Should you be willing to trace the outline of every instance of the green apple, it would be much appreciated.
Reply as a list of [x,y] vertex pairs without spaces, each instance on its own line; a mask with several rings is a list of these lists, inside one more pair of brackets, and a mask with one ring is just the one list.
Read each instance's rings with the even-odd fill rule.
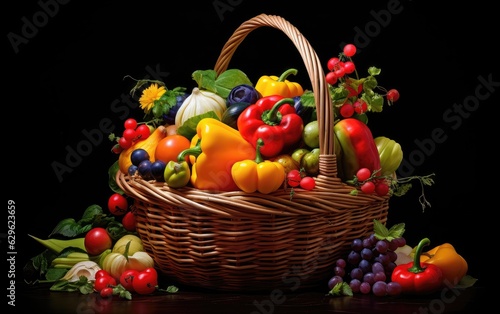
[[295,150],[294,150],[291,156],[294,161],[299,165],[301,165],[303,157],[308,153],[310,152],[310,150],[305,148],[299,148]]
[[315,148],[308,153],[303,156],[301,164],[308,176],[314,176],[318,175],[319,171],[319,158],[320,150],[319,148]]
[[306,124],[303,129],[302,138],[305,145],[312,149],[320,147],[319,146],[319,131],[318,122],[319,121],[315,120]]

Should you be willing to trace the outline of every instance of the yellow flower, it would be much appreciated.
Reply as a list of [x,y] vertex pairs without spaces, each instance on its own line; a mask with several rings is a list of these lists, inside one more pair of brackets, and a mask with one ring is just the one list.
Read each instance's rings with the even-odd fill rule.
[[141,96],[139,100],[140,104],[140,106],[147,114],[151,110],[154,104],[154,101],[160,99],[161,97],[166,91],[165,87],[163,86],[157,87],[159,86],[155,83],[154,83],[144,90],[143,91]]

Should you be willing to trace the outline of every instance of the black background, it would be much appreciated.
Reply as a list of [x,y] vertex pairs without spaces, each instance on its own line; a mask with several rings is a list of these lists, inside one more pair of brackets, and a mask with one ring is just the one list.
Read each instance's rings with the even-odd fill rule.
[[[492,125],[498,99],[497,85],[491,91],[481,87],[480,92],[486,96],[464,112],[468,115],[452,123],[444,118],[444,114],[475,97],[481,77],[499,83],[498,60],[492,45],[496,38],[492,7],[477,0],[474,6],[453,4],[453,8],[438,8],[423,1],[370,1],[369,5],[354,1],[307,1],[296,4],[286,1],[146,1],[127,3],[120,1],[103,1],[99,4],[87,4],[80,1],[42,1],[32,1],[4,10],[4,57],[3,180],[6,198],[16,201],[16,249],[19,253],[16,266],[18,280],[25,261],[44,250],[26,235],[46,237],[60,219],[72,217],[78,219],[89,205],[98,204],[104,208],[112,192],[108,186],[107,169],[116,159],[106,135],[59,181],[52,167],[53,162],[65,163],[68,147],[75,148],[87,139],[81,131],[97,131],[102,120],[111,119],[119,135],[125,116],[141,116],[138,109],[133,109],[126,115],[112,106],[127,107],[125,100],[133,101],[128,94],[134,82],[125,75],[139,78],[151,77],[151,70],[158,69],[168,88],[183,86],[190,89],[196,85],[190,74],[196,70],[213,68],[222,47],[239,24],[261,13],[280,15],[297,27],[309,41],[325,65],[329,58],[337,55],[343,43],[356,43],[360,49],[354,60],[361,74],[370,66],[382,68],[379,85],[400,90],[401,98],[395,105],[371,116],[370,125],[375,136],[384,135],[402,144],[406,160],[413,155],[411,176],[435,173],[435,185],[424,190],[431,207],[423,211],[417,199],[422,192],[416,180],[412,190],[404,197],[391,199],[388,225],[405,222],[408,244],[415,245],[422,237],[430,237],[432,246],[449,241],[469,263],[469,274],[485,283],[492,271],[483,273],[488,253],[478,253],[478,247],[489,241],[491,250],[495,242],[490,236],[496,204],[496,169],[493,159],[496,131]],[[255,31],[241,44],[231,62],[231,67],[242,69],[254,83],[261,75],[278,74],[291,66],[300,70],[294,79],[307,88],[311,86],[298,53],[286,36],[273,29],[263,28]],[[27,20],[33,22],[37,18],[37,33],[16,47],[8,39],[15,34],[21,37]],[[434,129],[442,129],[447,137],[443,143],[430,140]],[[44,20],[44,7],[39,3],[51,3],[51,16]],[[399,13],[389,14],[388,5],[399,3]],[[433,143],[423,149],[417,142]]]

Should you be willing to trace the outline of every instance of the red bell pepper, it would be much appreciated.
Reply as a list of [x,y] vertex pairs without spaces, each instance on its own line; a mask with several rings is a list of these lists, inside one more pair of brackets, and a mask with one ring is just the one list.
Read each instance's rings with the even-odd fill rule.
[[243,137],[255,147],[260,137],[265,144],[260,148],[261,155],[267,158],[275,157],[287,148],[297,143],[302,137],[302,132],[304,127],[302,118],[296,112],[294,106],[294,100],[291,98],[285,98],[279,95],[273,95],[262,97],[253,104],[246,108],[239,116],[237,122],[238,129]]
[[359,169],[364,168],[368,168],[371,172],[381,170],[380,156],[374,139],[370,129],[364,122],[354,118],[346,118],[341,120],[334,125],[334,129],[335,135],[341,147],[340,158],[338,158],[339,165],[339,177],[343,180],[352,180]]
[[433,264],[423,263],[420,262],[420,256],[424,246],[430,245],[430,241],[427,237],[421,240],[416,249],[414,257],[414,261],[396,266],[391,276],[391,280],[400,284],[402,288],[402,293],[413,294],[426,294],[434,292],[442,287],[443,275],[442,270],[437,266]]

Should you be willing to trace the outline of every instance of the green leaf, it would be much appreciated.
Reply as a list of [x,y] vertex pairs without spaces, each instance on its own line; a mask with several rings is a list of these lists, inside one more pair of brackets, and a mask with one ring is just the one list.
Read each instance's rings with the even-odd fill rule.
[[58,280],[62,278],[66,274],[68,270],[67,269],[55,268],[49,268],[45,276],[46,281],[53,282]]
[[405,229],[405,224],[403,223],[396,224],[394,225],[389,229],[379,221],[375,219],[374,220],[374,229],[375,237],[380,240],[384,240],[390,241],[396,238],[399,238],[403,236]]
[[50,291],[57,291],[74,292],[78,291],[84,294],[88,294],[92,292],[93,292],[93,284],[92,282],[88,280],[88,278],[84,276],[80,276],[78,281],[58,280],[50,287]]
[[170,109],[176,105],[177,101],[177,96],[185,94],[187,88],[181,87],[177,87],[171,90],[167,90],[159,99],[154,101],[154,105],[152,109],[153,117],[159,119],[164,117],[162,116],[169,113]]
[[81,230],[80,226],[76,221],[74,218],[67,218],[62,220],[61,220],[52,231],[49,236],[49,238],[50,238],[56,235],[62,235],[66,237],[71,237],[69,238],[75,237],[80,234]]
[[373,93],[370,97],[366,97],[366,93],[361,97],[367,102],[368,106],[368,110],[374,112],[382,112],[384,103],[384,97],[377,93]]
[[196,133],[196,128],[199,122],[200,121],[205,118],[213,118],[219,120],[220,120],[216,114],[215,111],[210,111],[190,118],[184,122],[184,124],[177,129],[177,133],[184,136],[189,139],[193,139],[192,138],[197,132]]
[[215,85],[215,93],[216,93],[223,98],[227,98],[231,90],[236,86],[244,84],[248,85],[253,86],[252,82],[250,80],[244,72],[238,69],[228,69],[222,73],[216,78]]
[[316,108],[316,104],[313,91],[307,90],[300,96],[300,97],[302,104],[303,107],[309,107]]
[[370,76],[375,76],[380,74],[381,73],[381,69],[380,69],[376,67],[372,66],[373,67],[369,67],[368,72]]
[[124,194],[124,191],[117,185],[116,180],[116,175],[119,170],[119,164],[117,159],[109,168],[108,171],[108,184],[111,190],[116,193],[123,194]]
[[373,76],[368,76],[363,82],[363,89],[365,92],[373,90],[377,87],[378,83],[375,77]]
[[216,93],[216,86],[215,82],[217,75],[216,71],[214,70],[197,70],[192,73],[192,78],[197,82],[198,86],[199,89],[203,89],[211,91],[215,93]]
[[328,295],[333,296],[353,296],[353,292],[348,283],[344,282],[339,282],[341,283],[337,283],[329,292]]
[[455,287],[455,288],[462,289],[468,288],[473,286],[477,281],[478,279],[475,278],[469,275],[465,275]]

